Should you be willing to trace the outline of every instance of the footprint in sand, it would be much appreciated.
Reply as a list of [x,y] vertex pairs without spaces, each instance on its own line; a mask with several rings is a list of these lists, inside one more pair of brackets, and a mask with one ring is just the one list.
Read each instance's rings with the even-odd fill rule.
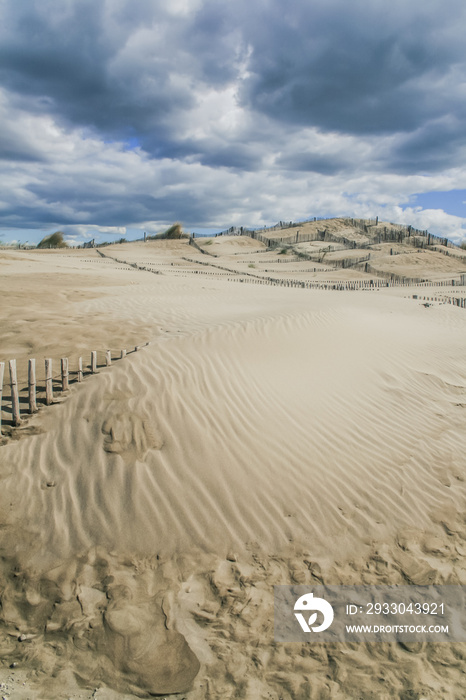
[[121,455],[133,456],[141,460],[149,449],[160,449],[163,443],[162,439],[157,428],[153,422],[137,414],[126,412],[113,415],[111,418],[106,419],[102,426],[102,431],[106,437],[104,439],[104,450],[111,453],[117,453]]

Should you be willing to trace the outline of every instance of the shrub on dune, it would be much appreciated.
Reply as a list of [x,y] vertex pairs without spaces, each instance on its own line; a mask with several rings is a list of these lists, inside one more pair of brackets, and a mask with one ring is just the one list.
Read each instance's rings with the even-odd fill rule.
[[153,240],[167,239],[171,240],[185,238],[189,238],[188,234],[183,233],[182,225],[177,222],[172,225],[164,232],[151,237],[149,237]]
[[50,248],[64,248],[69,247],[67,243],[64,239],[64,235],[62,231],[57,231],[44,237],[37,245],[37,248],[45,249]]

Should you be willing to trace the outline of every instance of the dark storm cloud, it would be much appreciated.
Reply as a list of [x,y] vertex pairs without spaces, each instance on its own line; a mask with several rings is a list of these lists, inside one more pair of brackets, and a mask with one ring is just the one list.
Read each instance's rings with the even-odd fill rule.
[[432,173],[441,171],[450,167],[464,165],[466,135],[465,122],[460,123],[456,118],[449,117],[421,127],[412,134],[401,140],[391,153],[389,166],[392,171],[401,172],[425,172]]
[[[466,16],[464,3],[410,2],[372,0],[368,2],[319,1],[311,3],[290,3],[285,8],[279,0],[259,4],[261,16],[252,9],[251,22],[245,31],[253,49],[249,68],[251,75],[245,85],[243,99],[249,104],[286,122],[317,126],[324,129],[361,134],[412,130],[428,119],[437,118],[456,104],[455,85],[448,77],[452,65],[465,62],[464,29]],[[431,90],[439,90],[435,96]]]
[[[49,185],[39,186],[30,186],[29,191],[36,195],[37,205],[29,207],[24,207],[24,214],[31,222],[35,220],[46,224],[50,219],[50,212],[53,204],[59,206],[59,214],[57,218],[63,225],[80,224],[107,226],[120,226],[122,221],[142,221],[152,218],[154,213],[160,211],[160,202],[156,197],[146,194],[134,193],[130,196],[119,198],[105,192],[95,192],[84,184],[71,190],[67,186],[63,187],[59,183],[55,183],[52,189]],[[13,211],[4,213],[5,218],[8,222],[8,214],[13,215]]]
[[6,126],[0,132],[0,160],[4,160],[13,162],[33,162],[43,160],[42,155],[35,149],[34,145],[27,141],[24,137]]
[[[17,207],[9,207],[2,211],[2,225],[6,228],[15,228],[19,223],[21,228],[34,228],[38,226],[55,224],[60,226],[75,225],[120,226],[122,221],[142,221],[153,218],[154,212],[161,214],[160,219],[173,219],[173,211],[170,204],[162,203],[155,198],[147,195],[137,195],[119,202],[117,198],[105,200],[94,200],[86,193],[85,201],[86,213],[82,213],[82,207],[74,206],[75,203],[67,201],[67,206],[62,208],[54,215],[49,203],[46,198],[34,206],[21,206],[21,221],[18,222]],[[63,193],[55,192],[55,196],[60,198]]]
[[[194,100],[189,92],[172,84],[170,78],[177,55],[177,23],[167,24],[167,17],[156,3],[146,2],[131,3],[120,3],[120,8],[108,15],[103,0],[79,0],[75,2],[64,0],[63,3],[8,3],[0,48],[0,79],[3,85],[18,97],[18,104],[24,107],[27,102],[32,111],[52,112],[57,118],[74,125],[95,128],[110,138],[123,139],[139,135],[142,140],[149,131],[155,151],[157,141],[155,131],[159,130],[161,141],[165,136],[165,123],[173,111],[188,108]],[[140,45],[144,37],[137,41],[139,31],[153,32],[154,36],[144,49]],[[171,55],[169,42],[173,42]]]
[[[225,86],[237,77],[238,66],[248,54],[247,76],[242,82],[241,98],[244,108],[261,111],[279,122],[356,134],[410,132],[458,106],[454,87],[447,79],[451,65],[464,61],[464,39],[458,27],[464,26],[465,10],[462,2],[451,2],[449,11],[437,2],[350,2],[339,0],[305,3],[293,1],[284,6],[280,0],[229,3],[207,2],[187,16],[170,14],[162,2],[106,3],[101,0],[65,0],[61,2],[7,3],[0,52],[0,77],[4,86],[24,99],[43,98],[30,103],[30,109],[52,109],[56,116],[74,125],[93,127],[111,139],[137,138],[144,149],[157,156],[181,152],[175,129],[182,115],[194,106],[201,89]],[[203,161],[228,165],[230,148],[226,148],[216,156],[208,155]],[[241,159],[233,158],[232,167],[248,167]],[[439,93],[433,99],[432,90],[438,84]]]
[[280,157],[276,159],[276,165],[290,171],[312,172],[324,175],[334,175],[348,169],[352,164],[340,156],[303,153],[298,152]]
[[187,18],[169,12],[165,3],[152,1],[106,3],[102,0],[64,0],[60,2],[6,3],[0,40],[0,83],[11,92],[15,106],[33,112],[51,114],[64,126],[92,128],[105,139],[128,141],[137,140],[141,147],[156,157],[176,157],[198,154],[201,161],[242,168],[246,161],[223,144],[214,156],[204,144],[193,145],[190,140],[179,138],[179,124],[196,104],[204,89],[226,86],[237,76],[237,56],[240,43],[237,27],[228,28],[229,16],[220,7],[204,9]]
[[[464,34],[466,10],[463,0],[351,0],[291,0],[285,4],[280,0],[137,0],[4,0],[0,4],[0,154],[6,188],[1,202],[1,224],[10,226],[61,221],[65,224],[126,225],[143,221],[183,219],[201,227],[226,212],[244,212],[244,218],[260,220],[264,211],[275,212],[271,198],[289,197],[291,219],[335,193],[335,206],[343,207],[342,193],[362,187],[364,172],[377,202],[376,181],[383,192],[391,176],[438,175],[465,163],[466,96],[463,89],[466,61]],[[319,175],[325,176],[325,192],[318,192]]]

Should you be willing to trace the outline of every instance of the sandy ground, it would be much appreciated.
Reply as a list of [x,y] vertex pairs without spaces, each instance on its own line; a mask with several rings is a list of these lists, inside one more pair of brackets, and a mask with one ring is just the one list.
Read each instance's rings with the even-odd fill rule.
[[[466,310],[445,304],[411,299],[417,288],[389,288],[376,291],[328,291],[236,282],[248,273],[287,267],[286,277],[313,279],[302,261],[283,264],[259,242],[236,237],[201,242],[209,257],[183,241],[122,244],[95,251],[0,251],[0,286],[2,294],[0,361],[17,360],[23,424],[12,426],[7,373],[2,407],[3,443],[0,447],[0,651],[0,697],[24,699],[69,698],[127,699],[155,694],[198,700],[202,698],[374,698],[464,698],[466,648],[461,644],[298,645],[273,642],[273,584],[466,583],[466,507],[465,502]],[[447,279],[464,271],[464,261],[431,252],[416,254],[431,274]],[[37,359],[39,413],[27,416],[27,359]],[[54,359],[55,405],[44,406],[44,356]],[[60,393],[59,358],[69,356],[72,382],[68,393]],[[464,296],[464,287],[421,288],[423,297]],[[364,273],[339,269],[321,274],[347,280]],[[98,350],[99,373],[89,375],[90,351]],[[85,381],[75,383],[78,356],[84,358]],[[112,367],[103,366],[106,349],[112,349]]]

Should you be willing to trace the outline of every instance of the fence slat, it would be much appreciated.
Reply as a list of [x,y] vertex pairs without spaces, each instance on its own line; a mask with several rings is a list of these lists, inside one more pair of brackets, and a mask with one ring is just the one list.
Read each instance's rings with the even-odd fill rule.
[[10,380],[11,390],[12,412],[13,425],[18,426],[21,424],[18,390],[16,368],[16,360],[9,360],[9,366]]
[[68,362],[68,358],[64,357],[66,358],[61,358],[61,372],[62,386],[62,390],[63,392],[68,390],[69,388],[69,379]]
[[2,434],[1,426],[2,420],[2,404],[3,388],[3,384],[4,372],[5,364],[4,362],[0,362],[0,437]]
[[[9,360],[9,367],[11,394],[11,402],[12,424],[17,427],[22,424],[17,377],[16,360]],[[29,358],[28,363],[28,392],[29,414],[38,412],[37,399],[36,363],[34,358]],[[52,358],[45,358],[45,405],[50,405],[54,403],[53,390],[53,367]],[[62,391],[69,391],[69,358],[61,358],[61,371]],[[2,413],[3,391],[5,372],[5,362],[0,362],[0,437],[2,433]],[[83,371],[83,359],[79,356],[78,361],[77,381],[82,382],[84,376]],[[91,373],[97,373],[97,351],[91,351]],[[106,350],[105,355],[106,365],[111,367],[112,361],[111,350]],[[120,358],[126,357],[127,349],[121,349]],[[136,352],[149,343],[135,346],[134,351]]]
[[37,411],[36,394],[36,382],[35,363],[35,359],[29,359],[28,366],[28,385],[29,407],[29,413],[32,414]]
[[46,394],[46,405],[51,405],[53,402],[53,394],[52,371],[52,358],[45,358],[45,372]]

